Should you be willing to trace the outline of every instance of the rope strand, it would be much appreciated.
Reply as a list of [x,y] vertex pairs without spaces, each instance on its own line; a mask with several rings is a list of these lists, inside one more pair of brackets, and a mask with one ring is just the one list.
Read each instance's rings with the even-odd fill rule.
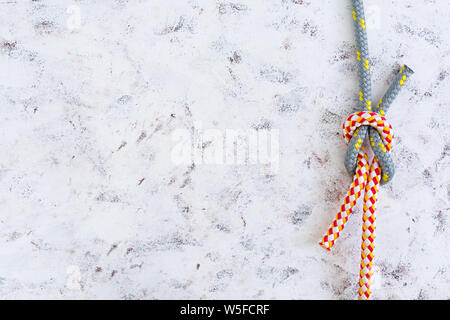
[[[343,125],[343,136],[347,143],[347,148],[344,163],[347,173],[353,175],[353,182],[335,218],[319,243],[324,249],[331,250],[348,220],[359,197],[364,192],[361,256],[359,288],[359,300],[368,300],[371,294],[370,290],[374,255],[374,249],[377,193],[379,185],[390,181],[394,174],[395,166],[389,154],[394,136],[392,131],[392,127],[384,116],[393,101],[413,71],[405,65],[401,69],[373,112],[368,45],[363,4],[362,0],[352,0],[353,6],[352,14],[355,25],[358,67],[360,92],[360,111],[349,116]],[[370,166],[368,156],[363,146],[367,134],[369,136],[370,146],[375,153]]]

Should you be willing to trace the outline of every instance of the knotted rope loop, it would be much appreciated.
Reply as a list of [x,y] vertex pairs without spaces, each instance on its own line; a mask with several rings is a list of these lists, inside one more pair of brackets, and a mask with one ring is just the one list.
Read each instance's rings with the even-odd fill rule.
[[[324,249],[331,250],[348,220],[359,197],[364,193],[362,237],[359,291],[359,299],[369,299],[371,294],[370,290],[372,273],[372,264],[374,257],[374,247],[377,193],[380,183],[388,183],[392,178],[395,171],[395,166],[389,153],[394,136],[391,124],[383,117],[413,71],[405,65],[401,69],[385,94],[375,107],[372,101],[370,67],[368,45],[365,22],[364,9],[362,0],[352,0],[353,9],[352,13],[356,34],[356,57],[358,62],[360,111],[349,116],[343,124],[343,136],[347,144],[344,164],[348,174],[353,176],[353,181],[340,209],[327,231],[319,243]],[[366,136],[369,136],[370,145],[374,153],[374,157],[369,166],[369,160],[363,145]]]
[[[377,113],[364,111],[360,111],[352,114],[347,118],[343,124],[343,137],[346,141],[348,145],[352,138],[357,136],[357,131],[359,127],[364,126],[369,126],[375,128],[378,132],[383,144],[378,146],[385,152],[391,151],[391,144],[394,138],[391,124],[387,120],[387,119]],[[363,142],[360,137],[355,146],[358,151],[361,147]],[[371,141],[371,145],[375,142]]]

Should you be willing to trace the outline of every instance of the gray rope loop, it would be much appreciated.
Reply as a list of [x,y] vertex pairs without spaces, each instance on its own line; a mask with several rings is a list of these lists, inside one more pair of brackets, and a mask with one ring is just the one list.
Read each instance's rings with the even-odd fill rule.
[[[356,54],[358,62],[359,88],[360,86],[359,98],[360,102],[359,107],[359,111],[367,111],[379,113],[383,117],[401,89],[413,72],[410,68],[404,65],[399,72],[383,97],[375,107],[372,103],[372,94],[368,42],[365,21],[364,9],[362,0],[352,0],[353,4],[353,17],[355,29],[357,50]],[[382,178],[381,183],[384,184],[392,180],[395,172],[395,165],[390,155],[386,150],[376,129],[368,126],[361,126],[350,141],[345,154],[344,164],[348,174],[352,176],[356,169],[359,147],[368,135],[370,140],[370,144],[375,155],[379,161],[382,169]]]

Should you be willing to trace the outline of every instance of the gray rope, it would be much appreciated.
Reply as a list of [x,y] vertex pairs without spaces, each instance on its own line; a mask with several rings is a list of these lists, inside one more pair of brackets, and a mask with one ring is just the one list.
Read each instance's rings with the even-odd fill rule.
[[[403,85],[414,71],[404,65],[376,107],[372,106],[372,96],[368,41],[365,23],[364,9],[362,0],[352,0],[353,8],[353,17],[356,37],[359,83],[360,90],[359,97],[360,102],[359,107],[360,111],[368,111],[380,113],[383,117],[387,111]],[[345,155],[344,164],[348,174],[352,176],[355,172],[359,150],[368,133],[371,145],[375,155],[379,160],[382,170],[382,184],[389,182],[395,174],[395,166],[393,161],[389,154],[385,149],[378,132],[374,128],[367,126],[361,126],[357,131],[349,143]]]
[[[379,161],[382,169],[382,175],[381,184],[387,183],[393,178],[395,171],[395,166],[393,161],[389,153],[381,150],[382,142],[380,136],[376,129],[370,126],[369,131],[369,138],[373,151],[375,155]],[[410,68],[405,65],[397,75],[393,82],[376,108],[376,112],[382,115],[386,113],[390,106],[393,101],[400,91],[401,87],[400,82],[401,79],[403,84],[414,72]]]

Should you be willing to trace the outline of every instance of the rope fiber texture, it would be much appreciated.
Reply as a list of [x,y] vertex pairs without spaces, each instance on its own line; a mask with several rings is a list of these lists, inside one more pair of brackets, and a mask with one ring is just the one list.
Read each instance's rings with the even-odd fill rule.
[[[358,299],[363,300],[369,299],[371,294],[370,290],[374,255],[374,247],[377,193],[379,185],[387,183],[394,177],[395,167],[389,153],[394,136],[391,125],[384,117],[390,106],[408,79],[414,72],[404,64],[383,97],[375,107],[372,104],[371,78],[366,23],[363,4],[363,0],[352,0],[353,9],[352,14],[355,27],[359,82],[359,111],[349,116],[343,124],[343,136],[347,144],[344,164],[348,174],[353,176],[353,181],[341,207],[334,220],[319,244],[327,250],[331,250],[348,220],[359,197],[364,193],[362,237],[359,289]],[[374,154],[371,164],[363,144],[367,135],[369,138],[369,142]]]

